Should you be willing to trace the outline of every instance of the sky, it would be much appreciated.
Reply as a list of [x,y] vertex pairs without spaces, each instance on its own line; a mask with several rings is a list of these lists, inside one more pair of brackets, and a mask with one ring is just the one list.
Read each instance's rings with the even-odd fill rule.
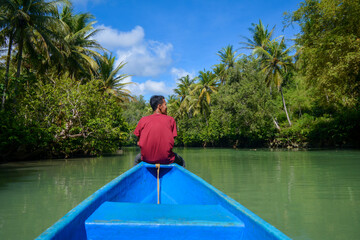
[[116,63],[127,62],[121,73],[132,75],[125,80],[136,83],[127,86],[133,95],[143,95],[147,101],[152,95],[157,94],[167,96],[172,94],[179,78],[188,75],[193,78],[197,76],[200,71],[211,70],[212,66],[219,63],[220,59],[217,52],[229,45],[239,52],[248,54],[247,50],[241,48],[240,42],[246,41],[243,37],[251,37],[249,29],[252,23],[258,23],[259,19],[271,28],[276,25],[274,36],[284,35],[286,39],[292,39],[299,30],[298,26],[289,27],[283,30],[284,12],[292,12],[299,8],[300,0],[150,0],[72,0],[73,6],[76,13],[88,12],[94,15],[96,22],[94,26],[101,31],[94,37],[102,46],[110,51],[116,58]]

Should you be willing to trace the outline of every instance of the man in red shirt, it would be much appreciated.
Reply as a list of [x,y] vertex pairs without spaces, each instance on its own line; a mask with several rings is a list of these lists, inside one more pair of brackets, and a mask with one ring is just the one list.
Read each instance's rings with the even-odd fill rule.
[[150,104],[153,110],[153,114],[145,117],[141,118],[134,132],[134,133],[138,138],[138,144],[142,152],[135,157],[135,165],[142,161],[153,164],[157,163],[166,164],[176,163],[184,167],[185,167],[185,162],[182,157],[172,151],[174,144],[174,139],[177,135],[176,123],[174,119],[167,115],[167,108],[165,98],[162,96],[156,95],[151,97]]

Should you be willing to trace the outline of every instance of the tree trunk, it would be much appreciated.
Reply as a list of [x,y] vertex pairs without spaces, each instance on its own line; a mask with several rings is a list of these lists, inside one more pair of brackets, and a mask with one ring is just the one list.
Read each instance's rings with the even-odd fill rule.
[[[24,42],[23,41],[23,37],[21,37],[19,44],[18,59],[17,63],[17,67],[16,78],[19,79],[21,71],[22,55]],[[22,33],[21,35],[23,35]]]
[[273,116],[272,118],[274,123],[276,127],[279,131],[281,130],[280,126],[279,126],[277,121]]
[[204,117],[206,122],[206,126],[208,126],[208,121],[206,113],[206,111],[204,111]]
[[285,101],[282,90],[282,88],[280,85],[280,90],[282,98],[284,108],[285,114],[286,112],[287,119],[289,123],[290,127],[292,124],[289,117],[287,110]]
[[22,57],[24,41],[23,40],[23,33],[21,33],[19,44],[18,56],[17,65],[16,80],[14,86],[14,111],[16,114],[16,104],[17,100],[16,99],[17,91],[17,87],[20,76],[21,70]]
[[2,110],[4,110],[6,98],[6,92],[8,87],[9,77],[9,71],[11,55],[12,51],[11,52],[12,48],[13,38],[13,34],[10,34],[9,43],[8,51],[7,55],[6,64],[5,81],[5,84],[3,92],[2,101]]

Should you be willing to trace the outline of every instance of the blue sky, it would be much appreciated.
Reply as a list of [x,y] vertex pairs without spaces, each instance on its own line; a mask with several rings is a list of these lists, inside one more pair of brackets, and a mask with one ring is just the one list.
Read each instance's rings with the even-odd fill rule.
[[96,17],[96,27],[102,29],[95,38],[116,57],[118,64],[122,61],[128,62],[124,68],[124,72],[133,76],[127,80],[137,83],[130,86],[133,95],[144,95],[147,100],[154,94],[170,95],[175,87],[177,79],[187,74],[193,77],[197,76],[200,70],[210,70],[213,65],[219,63],[217,52],[228,45],[232,45],[240,53],[247,53],[238,42],[245,41],[241,36],[250,37],[250,33],[248,29],[252,23],[258,23],[259,19],[270,28],[276,24],[275,36],[283,35],[288,39],[292,38],[298,31],[298,27],[283,30],[283,13],[295,11],[299,6],[300,0],[276,0],[270,1],[260,0],[136,0],[72,0],[75,12],[89,12]]

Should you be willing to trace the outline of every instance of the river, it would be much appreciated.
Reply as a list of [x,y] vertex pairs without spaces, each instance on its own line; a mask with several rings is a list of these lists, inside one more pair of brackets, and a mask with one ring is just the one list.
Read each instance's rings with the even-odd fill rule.
[[[236,200],[293,239],[360,239],[360,150],[326,150],[298,151],[255,149],[249,150],[185,148],[175,150],[186,159],[186,168]],[[0,239],[33,239],[96,190],[131,167],[137,150],[129,147],[121,156],[60,160],[49,160],[0,164]]]

